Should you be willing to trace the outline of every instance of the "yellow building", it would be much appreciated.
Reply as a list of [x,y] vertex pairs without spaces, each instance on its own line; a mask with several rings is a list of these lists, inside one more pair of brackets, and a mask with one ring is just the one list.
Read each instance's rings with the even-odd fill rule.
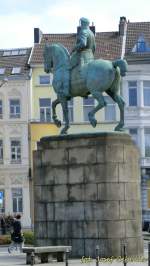
[[49,85],[41,84],[41,75],[45,75],[43,71],[43,67],[31,65],[32,69],[31,88],[31,93],[30,97],[31,101],[31,119],[29,125],[29,136],[30,158],[30,194],[31,214],[32,224],[34,220],[33,212],[34,208],[33,191],[33,151],[37,149],[37,143],[42,137],[47,136],[55,135],[59,132],[57,127],[52,123],[50,118],[51,116],[51,111],[49,107],[45,108],[42,105],[40,108],[40,102],[41,104],[44,99],[50,99],[51,97],[52,90]]
[[[31,65],[32,69],[31,88],[31,119],[29,127],[30,137],[31,160],[31,169],[32,167],[32,151],[36,149],[37,143],[40,139],[41,138],[45,136],[55,135],[59,132],[57,127],[52,123],[51,116],[51,101],[48,100],[51,99],[53,92],[52,88],[50,88],[49,84],[43,84],[43,77],[48,77],[49,80],[50,76],[49,75],[45,75],[44,72],[43,68],[44,67]],[[45,105],[45,101],[47,105],[46,107]]]

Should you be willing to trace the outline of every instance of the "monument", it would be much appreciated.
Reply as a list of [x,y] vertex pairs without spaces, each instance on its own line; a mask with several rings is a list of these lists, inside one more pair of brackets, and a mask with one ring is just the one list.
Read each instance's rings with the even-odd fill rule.
[[88,115],[90,123],[94,127],[96,127],[97,121],[94,114],[102,108],[106,106],[106,103],[103,96],[103,92],[106,92],[118,105],[120,112],[120,120],[118,124],[115,129],[117,131],[121,131],[124,125],[124,102],[122,98],[119,93],[120,83],[121,76],[125,76],[127,69],[127,61],[120,59],[112,62],[107,60],[97,59],[99,60],[94,60],[95,41],[93,32],[89,28],[89,22],[86,18],[81,18],[81,29],[77,37],[77,43],[70,57],[67,49],[63,45],[59,44],[46,44],[44,50],[44,69],[46,73],[53,72],[53,84],[52,84],[57,96],[57,98],[52,104],[53,119],[55,124],[60,127],[62,122],[57,119],[56,110],[56,105],[61,104],[63,112],[65,123],[65,127],[61,129],[61,134],[66,134],[69,127],[68,109],[67,102],[70,98],[79,96],[83,97],[87,97],[91,94],[98,103]]
[[[53,119],[57,126],[61,126],[61,122],[57,118],[55,109],[57,104],[61,103],[65,119],[65,126],[62,130],[59,136],[46,137],[42,138],[38,144],[38,149],[34,153],[34,184],[35,206],[35,237],[37,246],[54,245],[72,245],[72,250],[71,257],[77,257],[88,256],[95,257],[95,249],[98,244],[99,248],[99,257],[122,256],[122,244],[126,242],[128,256],[143,254],[142,226],[141,221],[140,176],[138,161],[139,161],[139,154],[137,149],[130,136],[122,132],[117,132],[122,130],[124,123],[124,102],[119,93],[119,84],[121,76],[123,76],[127,70],[127,63],[123,60],[117,60],[113,62],[102,60],[94,60],[95,42],[94,37],[89,28],[89,21],[83,17],[81,20],[81,30],[77,37],[77,41],[71,57],[65,48],[61,44],[46,45],[44,52],[44,66],[47,73],[53,68],[54,75],[53,86],[58,98],[53,103]],[[89,113],[89,119],[91,124],[95,127],[97,122],[93,114],[106,105],[102,94],[104,91],[109,95],[117,102],[120,109],[120,121],[116,128],[116,132],[109,132],[66,135],[69,125],[67,105],[67,101],[72,97],[78,96],[87,97],[90,93],[98,101],[98,105]]]

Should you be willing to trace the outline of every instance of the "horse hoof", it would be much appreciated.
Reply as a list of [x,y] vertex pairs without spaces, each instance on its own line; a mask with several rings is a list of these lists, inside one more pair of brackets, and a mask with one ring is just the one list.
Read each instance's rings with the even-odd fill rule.
[[66,135],[67,133],[67,131],[63,129],[62,129],[60,133],[60,135]]
[[56,126],[59,128],[61,127],[61,121],[57,120],[58,121],[55,121]]
[[95,119],[91,119],[93,120],[90,120],[91,125],[95,128],[97,124],[97,120]]
[[121,126],[116,126],[114,130],[117,131],[122,132],[126,130]]

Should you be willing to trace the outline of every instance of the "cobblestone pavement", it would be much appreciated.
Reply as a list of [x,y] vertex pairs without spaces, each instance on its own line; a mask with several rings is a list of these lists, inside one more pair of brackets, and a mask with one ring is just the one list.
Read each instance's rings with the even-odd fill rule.
[[[9,254],[7,250],[7,247],[0,247],[0,266],[19,266],[26,265],[25,260],[25,254],[21,254],[18,252],[14,252],[13,254]],[[146,259],[148,255],[147,247],[147,243],[145,243],[144,246],[145,247],[144,252],[144,260],[145,260],[144,262],[142,257],[142,261],[138,262],[137,261],[131,262],[127,262],[127,266],[148,266],[148,262]],[[68,266],[96,266],[96,264],[95,260],[91,260],[90,262],[85,262],[84,260],[82,264],[81,260],[71,260],[71,258],[68,262]],[[107,261],[109,260],[105,261],[100,260],[99,265],[100,266],[123,266],[123,262],[117,261],[118,260]],[[49,266],[65,266],[65,262],[61,263],[58,263],[54,261],[54,262],[43,264],[38,264],[36,265]]]

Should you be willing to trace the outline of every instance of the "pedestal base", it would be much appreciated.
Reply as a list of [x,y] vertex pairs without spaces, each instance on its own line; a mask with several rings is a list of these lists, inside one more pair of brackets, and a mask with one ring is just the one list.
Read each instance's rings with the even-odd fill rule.
[[126,242],[128,256],[139,255],[143,254],[142,228],[141,219],[140,178],[139,165],[138,166],[139,155],[138,151],[128,134],[111,132],[109,133],[103,133],[72,135],[51,137],[43,138],[38,145],[38,149],[34,154],[34,169],[35,211],[35,233],[37,245],[72,245],[72,257],[77,257],[88,256],[95,257],[95,253],[96,245],[99,245],[99,257],[122,256],[122,244]]

